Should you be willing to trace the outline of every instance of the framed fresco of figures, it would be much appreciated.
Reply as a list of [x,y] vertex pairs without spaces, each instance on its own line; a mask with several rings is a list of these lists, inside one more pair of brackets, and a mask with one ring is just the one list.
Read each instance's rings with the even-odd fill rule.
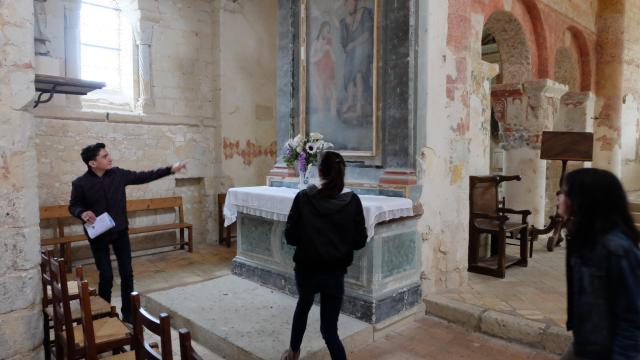
[[379,63],[379,0],[300,0],[300,55],[300,128],[303,133],[318,132],[324,135],[324,139],[334,144],[334,149],[346,156],[372,157],[376,155],[377,143],[379,105],[377,84]]

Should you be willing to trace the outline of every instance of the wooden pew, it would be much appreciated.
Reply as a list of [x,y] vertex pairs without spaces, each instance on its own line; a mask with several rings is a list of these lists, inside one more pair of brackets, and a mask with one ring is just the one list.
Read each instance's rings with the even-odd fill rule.
[[[193,252],[193,243],[192,224],[184,222],[184,214],[183,205],[181,196],[145,199],[127,200],[127,212],[130,214],[140,211],[170,209],[178,209],[178,221],[176,222],[129,228],[129,235],[159,232],[174,230],[179,231],[179,240],[180,249],[184,249],[186,244],[189,252]],[[41,239],[41,246],[59,246],[60,252],[60,256],[67,260],[69,267],[71,263],[71,243],[88,240],[84,233],[80,234],[65,235],[65,222],[72,217],[68,211],[68,205],[40,206],[40,220],[50,220],[55,222],[56,229],[56,233],[53,238]],[[187,239],[185,242],[185,228],[187,231]]]

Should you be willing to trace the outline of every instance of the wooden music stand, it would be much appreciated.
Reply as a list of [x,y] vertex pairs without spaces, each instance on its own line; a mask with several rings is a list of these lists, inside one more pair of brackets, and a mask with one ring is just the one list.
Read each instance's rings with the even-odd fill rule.
[[[593,153],[593,133],[589,132],[573,132],[551,131],[544,131],[542,134],[540,159],[547,160],[558,160],[562,161],[562,170],[559,185],[561,188],[565,174],[568,161],[592,161]],[[544,235],[553,231],[547,242],[547,250],[552,251],[562,240],[561,231],[565,224],[562,218],[558,213],[558,208],[556,205],[556,210],[554,215],[549,217],[550,223],[541,230],[532,225],[530,231],[531,241],[535,241],[539,235]]]

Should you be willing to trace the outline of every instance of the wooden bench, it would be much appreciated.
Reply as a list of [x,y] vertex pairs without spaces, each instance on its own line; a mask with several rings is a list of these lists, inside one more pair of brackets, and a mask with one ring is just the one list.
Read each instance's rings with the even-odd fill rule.
[[[130,227],[128,231],[130,235],[176,230],[179,230],[180,249],[184,249],[187,244],[189,252],[193,252],[193,245],[192,224],[185,223],[182,197],[177,196],[175,197],[128,200],[126,205],[128,213],[147,210],[178,209],[178,222],[136,227]],[[56,228],[56,233],[55,237],[46,239],[41,239],[41,246],[59,246],[60,250],[60,256],[66,259],[67,264],[71,264],[71,243],[88,240],[84,234],[65,235],[65,227],[69,224],[64,222],[72,217],[68,210],[68,205],[40,206],[40,220],[51,220],[55,222]],[[186,228],[188,235],[186,242],[184,234]]]

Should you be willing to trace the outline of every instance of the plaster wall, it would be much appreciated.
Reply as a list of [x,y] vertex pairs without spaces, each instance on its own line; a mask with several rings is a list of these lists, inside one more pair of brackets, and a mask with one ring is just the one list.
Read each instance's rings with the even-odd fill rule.
[[251,1],[238,1],[222,0],[220,12],[221,34],[219,51],[221,58],[221,100],[220,117],[223,136],[222,141],[223,158],[222,165],[224,172],[232,178],[233,186],[252,186],[265,184],[267,174],[276,161],[276,122],[275,117],[277,64],[277,0]]
[[[418,102],[426,102],[426,107],[418,106],[417,122],[423,124],[424,132],[417,136],[424,139],[419,161],[420,182],[423,188],[420,200],[424,208],[424,213],[417,226],[422,235],[423,244],[422,257],[423,271],[421,275],[424,294],[438,288],[462,286],[467,280],[466,268],[468,229],[468,195],[469,131],[469,80],[471,67],[465,52],[469,44],[451,34],[453,23],[469,32],[471,26],[468,12],[462,1],[446,2],[431,1],[426,4],[421,2],[418,11],[418,40]],[[482,19],[476,26],[476,31],[482,31]],[[450,44],[458,40],[464,44]]]

